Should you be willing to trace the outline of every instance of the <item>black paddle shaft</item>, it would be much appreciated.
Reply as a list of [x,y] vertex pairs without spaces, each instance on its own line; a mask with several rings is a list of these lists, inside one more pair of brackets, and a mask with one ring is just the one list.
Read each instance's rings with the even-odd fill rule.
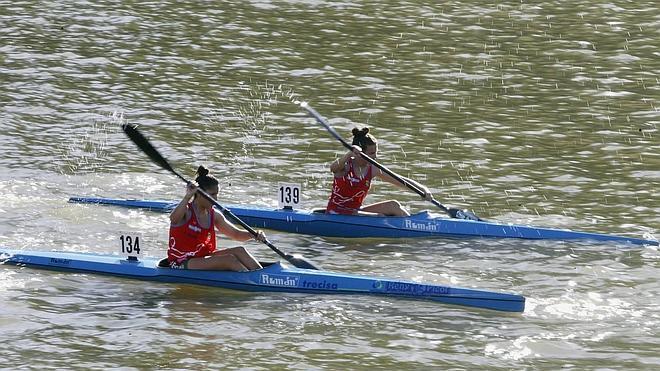
[[[164,158],[141,132],[137,129],[137,125],[133,124],[122,124],[122,129],[127,136],[153,161],[165,170],[167,170],[182,180],[187,183],[191,183],[171,166],[168,161]],[[319,270],[316,266],[301,256],[294,256],[283,252],[266,239],[263,243],[265,244],[280,256],[298,268],[311,269]],[[223,213],[239,224],[256,238],[258,234],[255,230],[226,208],[213,198],[205,191],[198,187],[196,192],[220,209]]]
[[[418,187],[404,179],[386,167],[370,157],[361,151],[360,150],[360,155],[368,162],[372,164],[422,197],[425,198],[425,192]],[[348,150],[353,150],[353,146],[344,139],[334,130],[323,116],[322,116],[306,102],[303,102],[299,105],[306,110],[309,114],[315,118],[318,123],[325,127],[327,131],[344,145]],[[454,218],[481,221],[483,220],[481,219],[471,212],[467,210],[463,210],[455,208],[448,208],[433,198],[431,198],[430,202],[437,206],[451,217]]]

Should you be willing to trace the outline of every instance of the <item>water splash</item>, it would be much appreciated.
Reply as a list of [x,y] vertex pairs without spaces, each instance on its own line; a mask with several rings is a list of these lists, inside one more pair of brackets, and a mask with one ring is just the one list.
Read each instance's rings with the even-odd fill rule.
[[236,151],[231,159],[233,167],[240,168],[245,162],[254,157],[255,149],[260,146],[267,146],[277,141],[282,135],[279,124],[284,116],[290,115],[291,111],[299,109],[292,103],[298,96],[293,89],[282,84],[272,84],[267,81],[263,83],[241,82],[226,95],[216,100],[217,109],[213,110],[206,124],[209,129],[221,127],[221,130],[213,130],[214,134],[224,136],[240,144],[240,150]]
[[57,162],[60,174],[72,174],[93,173],[110,162],[109,143],[109,139],[118,133],[120,125],[126,122],[123,113],[115,111],[100,120],[92,122],[90,126],[85,127],[82,133],[76,130],[71,133],[71,141],[66,143],[61,143],[57,150]]
[[242,82],[231,92],[236,93],[237,97],[227,97],[224,101],[216,100],[217,103],[220,108],[214,111],[211,120],[207,123],[210,125],[221,125],[227,127],[240,129],[247,138],[251,135],[258,136],[262,133],[267,130],[272,122],[272,118],[281,110],[280,104],[286,105],[296,101],[297,94],[290,88],[282,84],[274,85],[266,81],[263,85],[258,83],[254,84],[248,84]]

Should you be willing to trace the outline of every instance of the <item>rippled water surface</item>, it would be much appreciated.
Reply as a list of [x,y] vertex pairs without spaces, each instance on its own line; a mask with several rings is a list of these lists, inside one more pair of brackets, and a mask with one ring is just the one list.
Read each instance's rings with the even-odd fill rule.
[[[369,125],[380,142],[379,160],[393,169],[430,187],[442,203],[470,208],[486,219],[652,238],[660,235],[660,113],[660,7],[653,1],[503,3],[382,1],[48,2],[0,1],[0,247],[114,253],[117,230],[138,231],[145,236],[147,256],[164,256],[168,216],[152,212],[67,204],[69,195],[177,199],[183,194],[182,183],[150,162],[118,129],[118,122],[136,122],[177,169],[189,177],[202,162],[221,178],[221,202],[275,206],[277,182],[301,183],[305,207],[323,207],[330,185],[329,163],[343,153],[342,146],[293,103],[306,99],[345,136],[355,126]],[[300,253],[329,270],[387,276],[518,293],[527,296],[527,310],[520,315],[382,298],[254,294],[182,285],[168,285],[89,275],[0,266],[0,362],[6,369],[86,368],[405,369],[654,369],[660,367],[659,249],[612,244],[486,240],[347,240],[267,232],[277,246],[289,253]],[[411,211],[434,208],[404,190],[378,182],[369,200],[399,199]],[[248,248],[264,261],[277,258],[267,247],[249,242]]]

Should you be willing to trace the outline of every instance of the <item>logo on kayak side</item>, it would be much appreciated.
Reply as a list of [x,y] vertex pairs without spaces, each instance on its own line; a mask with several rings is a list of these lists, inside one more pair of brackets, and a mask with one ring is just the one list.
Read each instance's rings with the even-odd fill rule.
[[435,232],[439,230],[436,224],[432,223],[419,223],[408,219],[406,220],[405,221],[405,228],[423,231]]
[[50,262],[51,264],[64,265],[69,265],[71,262],[72,261],[68,259],[58,258],[50,258]]
[[310,281],[304,280],[303,283],[302,287],[305,288],[315,289],[326,290],[337,290],[338,288],[338,283],[334,282],[329,282],[324,280],[322,281]]
[[283,275],[269,274],[261,274],[261,284],[264,284],[273,286],[292,287],[299,287],[299,277]]
[[420,284],[405,282],[380,282],[378,289],[390,293],[398,293],[418,296],[437,295],[446,295],[450,293],[450,288],[445,286]]

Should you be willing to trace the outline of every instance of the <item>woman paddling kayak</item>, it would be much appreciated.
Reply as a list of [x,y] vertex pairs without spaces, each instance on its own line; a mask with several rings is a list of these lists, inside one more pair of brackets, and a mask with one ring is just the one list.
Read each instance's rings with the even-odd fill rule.
[[[254,237],[249,232],[238,228],[226,219],[223,214],[213,208],[211,202],[202,197],[195,196],[198,186],[216,200],[219,189],[219,181],[203,166],[198,167],[196,180],[188,184],[185,196],[170,214],[170,223],[168,261],[172,268],[212,270],[250,271],[263,268],[258,262],[243,246],[216,250],[216,229],[233,240],[246,241]],[[263,242],[267,239],[262,231],[258,231],[256,239]]]
[[[336,214],[359,215],[406,216],[410,215],[397,200],[389,200],[363,206],[363,202],[369,191],[372,179],[376,177],[401,188],[407,187],[396,179],[385,173],[377,167],[371,164],[361,156],[360,151],[375,160],[378,152],[378,146],[376,138],[369,133],[369,127],[359,129],[355,128],[352,130],[353,138],[353,149],[331,164],[330,169],[334,175],[332,190],[325,213]],[[429,200],[434,199],[428,188],[410,179],[396,174],[401,178],[417,187],[424,192],[424,199]]]

